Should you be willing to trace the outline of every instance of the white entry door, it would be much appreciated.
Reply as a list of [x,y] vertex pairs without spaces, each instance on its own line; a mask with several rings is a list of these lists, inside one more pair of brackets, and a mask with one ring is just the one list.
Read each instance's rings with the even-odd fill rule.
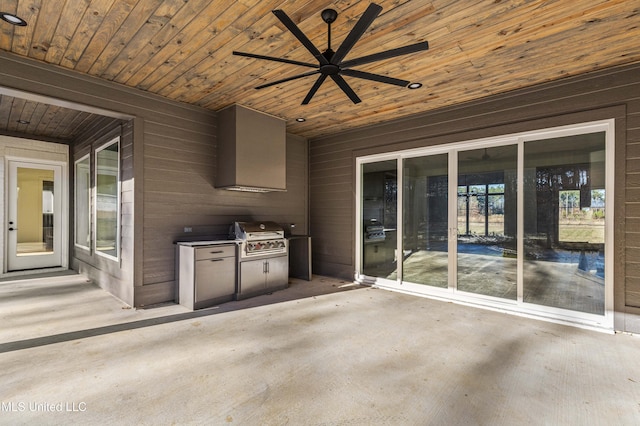
[[62,166],[21,161],[8,161],[8,219],[6,223],[8,271],[13,271],[62,266],[62,259],[63,237],[62,232],[63,216],[63,179]]

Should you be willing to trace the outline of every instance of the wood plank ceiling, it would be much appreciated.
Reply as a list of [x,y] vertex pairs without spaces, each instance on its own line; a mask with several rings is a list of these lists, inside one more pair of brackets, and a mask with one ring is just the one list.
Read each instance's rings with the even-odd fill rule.
[[99,115],[63,107],[0,94],[0,134],[13,135],[28,135],[42,137],[48,140],[63,142],[71,142],[85,129],[101,118]]
[[[332,28],[332,48],[336,49],[370,3],[366,1],[344,0],[240,0],[227,2],[208,0],[86,0],[70,1],[28,0],[0,0],[0,11],[14,13],[30,23],[25,27],[15,27],[0,21],[0,49],[191,104],[217,110],[236,102],[286,119],[289,132],[310,138],[397,118],[572,75],[640,60],[640,3],[636,0],[375,0],[384,9],[346,58],[350,59],[428,39],[429,51],[364,65],[357,69],[422,83],[422,89],[410,91],[401,87],[344,77],[363,101],[355,106],[331,80],[326,81],[308,106],[300,104],[317,77],[307,77],[256,91],[255,86],[310,70],[303,67],[231,55],[236,50],[306,62],[316,61],[271,12],[282,8],[322,52],[327,46],[327,28],[319,13],[330,6],[340,13]],[[5,108],[0,113],[17,115]],[[303,116],[306,122],[294,121]]]

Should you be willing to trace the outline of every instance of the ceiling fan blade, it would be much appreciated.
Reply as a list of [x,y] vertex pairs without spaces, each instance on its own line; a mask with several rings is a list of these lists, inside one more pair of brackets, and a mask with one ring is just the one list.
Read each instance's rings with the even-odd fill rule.
[[398,86],[402,87],[406,87],[410,82],[406,80],[403,80],[381,75],[355,70],[347,69],[342,69],[341,73],[348,76],[369,80],[384,83]]
[[325,80],[327,76],[326,74],[323,74],[319,76],[319,77],[311,88],[306,96],[302,102],[302,105],[307,105]]
[[302,78],[316,74],[320,72],[319,70],[314,70],[316,71],[312,71],[305,73],[289,77],[283,79],[268,83],[255,87],[255,89],[260,89],[276,85],[285,82],[297,79]]
[[317,64],[313,64],[291,60],[283,58],[278,58],[274,57],[242,52],[236,51],[232,51],[233,55],[241,56],[246,57],[267,60],[284,63],[302,66],[316,68],[319,66]]
[[372,23],[382,10],[382,7],[376,4],[371,3],[355,25],[332,57],[331,62],[335,64],[340,63]]
[[391,58],[421,51],[428,50],[429,46],[427,41],[417,43],[397,48],[350,60],[344,62],[339,64],[341,68],[347,68],[377,61]]
[[329,62],[308,38],[288,16],[283,10],[272,10],[273,13],[285,26],[322,65],[328,64]]
[[336,83],[345,93],[351,99],[354,104],[360,103],[361,100],[348,84],[339,74],[331,75],[331,77]]

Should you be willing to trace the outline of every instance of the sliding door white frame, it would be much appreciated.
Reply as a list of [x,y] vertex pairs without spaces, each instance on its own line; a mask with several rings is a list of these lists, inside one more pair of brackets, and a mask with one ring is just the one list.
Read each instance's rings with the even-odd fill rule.
[[[602,330],[613,330],[613,293],[614,241],[613,237],[614,195],[615,121],[611,119],[522,133],[395,152],[358,157],[356,163],[355,259],[356,263],[355,277],[358,282],[392,290],[471,305],[564,323]],[[526,142],[597,132],[605,132],[606,166],[605,186],[606,200],[605,231],[605,282],[604,315],[599,315],[527,303],[523,301],[524,263],[524,149]],[[517,300],[509,300],[457,291],[457,192],[458,152],[466,150],[493,147],[503,145],[518,145],[517,198]],[[449,163],[449,183],[448,216],[449,284],[447,289],[405,282],[402,277],[403,229],[403,160],[407,158],[434,155],[448,153]],[[397,215],[398,219],[397,260],[397,280],[367,276],[362,273],[363,228],[362,217],[362,168],[364,164],[391,160],[396,160],[398,179]]]

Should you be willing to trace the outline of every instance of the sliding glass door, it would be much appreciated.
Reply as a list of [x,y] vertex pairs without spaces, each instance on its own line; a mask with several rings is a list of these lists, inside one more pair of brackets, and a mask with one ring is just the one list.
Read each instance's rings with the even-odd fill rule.
[[373,277],[395,279],[397,272],[397,223],[398,177],[396,160],[384,161],[364,164],[362,171],[362,212],[361,219],[363,228],[362,237],[362,270],[364,274]]
[[613,158],[612,120],[565,128],[388,154],[359,160],[359,177],[358,274],[361,280],[400,290],[455,299],[563,319],[576,317],[580,321],[612,324],[613,285],[610,269],[613,240],[612,206],[613,176],[610,171]]
[[524,203],[525,207],[524,234],[525,257],[524,262],[524,302],[600,315],[604,314],[605,266],[605,222],[607,206],[605,183],[605,132],[594,133],[539,140],[527,141],[524,145]]
[[448,221],[448,154],[439,154],[435,155],[403,159],[403,229],[402,250],[403,254],[402,271],[403,280],[408,282],[444,288],[448,288],[448,232],[449,228]]
[[458,153],[457,220],[457,290],[513,300],[517,299],[517,169],[518,145],[502,146],[463,151]]

